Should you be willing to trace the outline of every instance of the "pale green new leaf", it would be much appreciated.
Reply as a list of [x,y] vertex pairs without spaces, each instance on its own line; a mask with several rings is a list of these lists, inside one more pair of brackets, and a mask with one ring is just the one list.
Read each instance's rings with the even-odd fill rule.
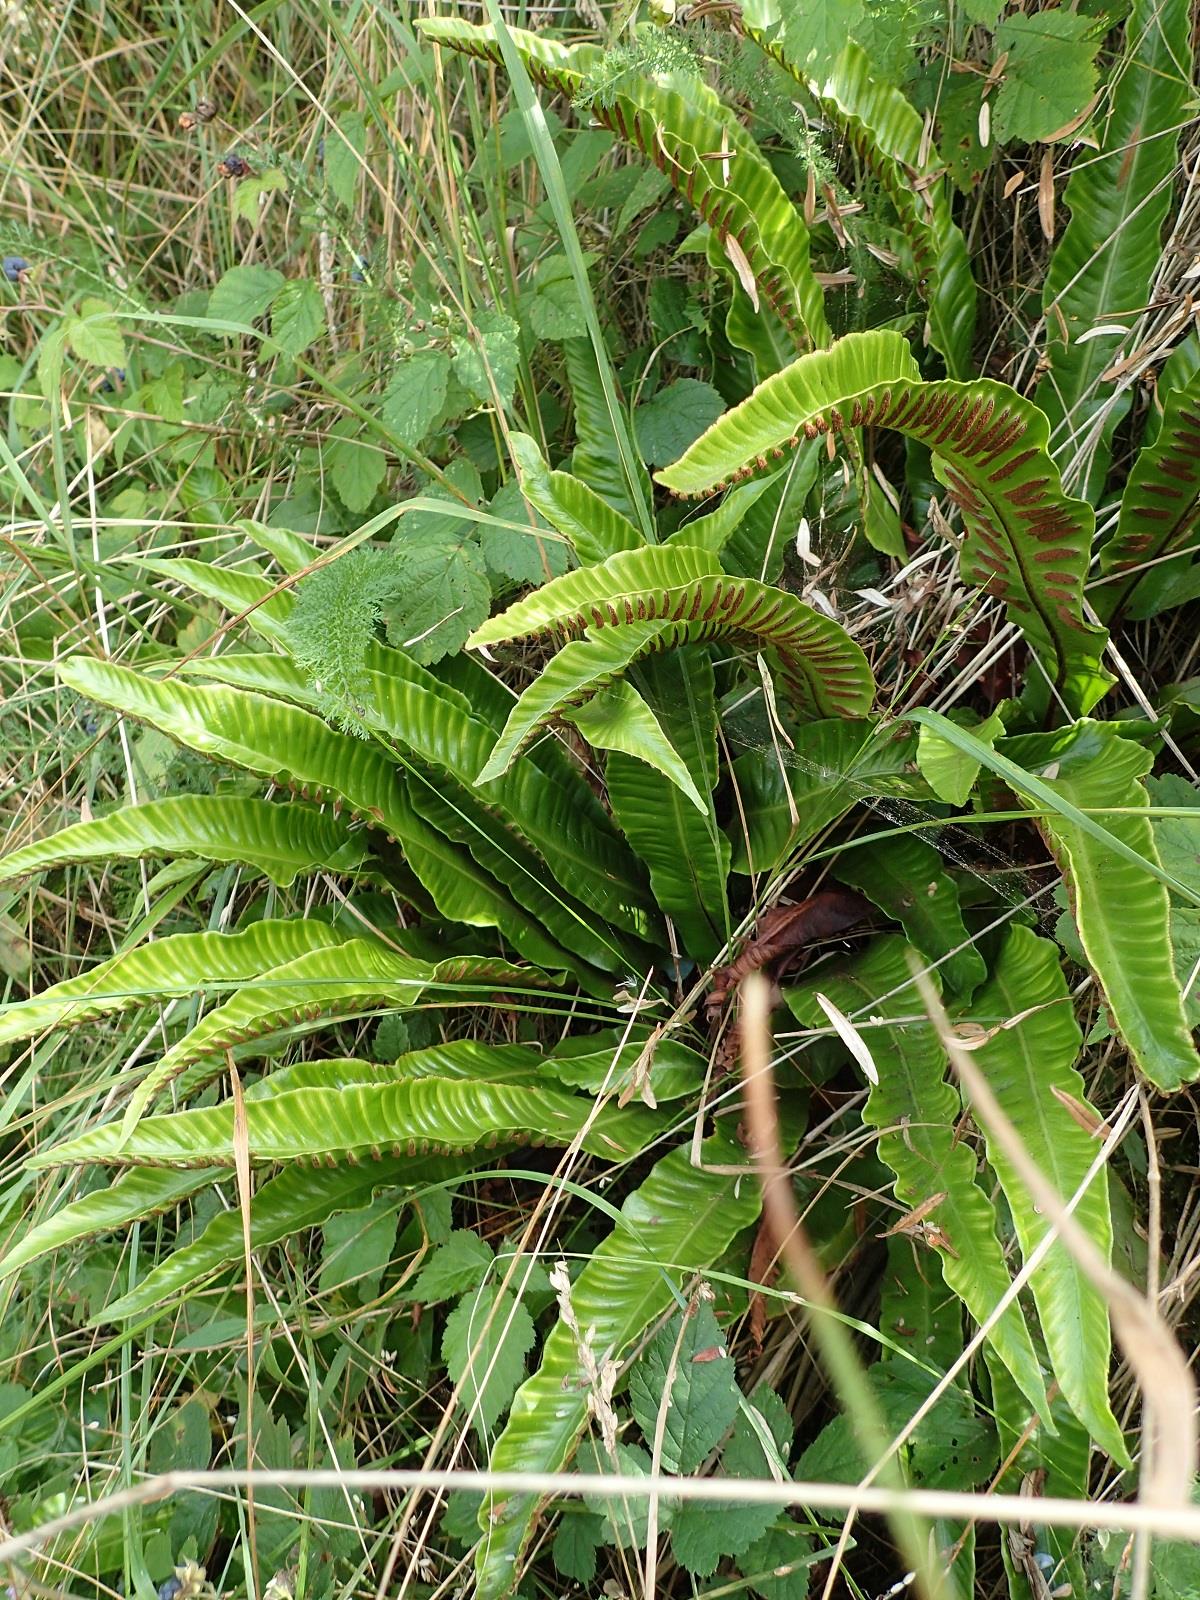
[[299,802],[275,803],[246,797],[194,795],[145,802],[67,828],[0,858],[0,881],[68,863],[105,859],[139,859],[151,855],[192,857],[215,862],[237,862],[259,870],[281,887],[290,886],[298,875],[323,869],[341,874],[361,866],[367,853],[363,835],[354,836],[336,817]]
[[[785,991],[785,999],[798,1020],[807,1027],[827,1027],[829,1020],[815,997],[820,991],[853,1020],[882,1019],[886,1026],[865,1028],[863,1035],[874,1057],[879,1081],[871,1087],[863,1113],[864,1122],[879,1129],[879,1156],[896,1175],[895,1195],[906,1212],[941,1197],[926,1216],[937,1231],[928,1239],[948,1287],[956,1293],[978,1323],[984,1323],[1012,1282],[998,1237],[995,1208],[976,1178],[976,1161],[970,1147],[957,1136],[962,1109],[958,1093],[946,1079],[947,1058],[932,1024],[925,1018],[907,959],[909,948],[903,939],[887,934],[876,939],[861,956],[835,970],[825,966],[802,986]],[[1034,1348],[1019,1305],[1013,1302],[993,1328],[989,1341],[1040,1416],[1049,1417],[1046,1393]]]
[[[1083,1043],[1055,944],[1016,923],[1009,928],[987,984],[960,1017],[995,1033],[972,1057],[1020,1137],[1024,1149],[1064,1203],[1072,1199],[1095,1158],[1098,1146],[1056,1096],[1056,1090],[1087,1106],[1084,1083],[1074,1064]],[[1111,1340],[1107,1302],[1061,1241],[1055,1243],[1032,1279],[1032,1291],[1056,1378],[1075,1414],[1087,1425],[1098,1447],[1119,1461],[1126,1461],[1124,1441],[1107,1399]],[[1021,1181],[1002,1148],[982,1122],[990,1162],[1003,1189],[1026,1260],[1052,1226]],[[1101,1170],[1073,1213],[1105,1260],[1111,1258],[1112,1230],[1106,1174]]]
[[509,433],[509,444],[519,477],[521,490],[527,500],[557,531],[570,541],[580,564],[587,565],[602,561],[619,551],[639,548],[645,542],[632,522],[572,473],[550,470],[534,440],[522,433]]
[[[571,1300],[579,1326],[588,1335],[595,1360],[618,1359],[673,1302],[677,1285],[716,1261],[758,1216],[760,1195],[748,1172],[739,1177],[704,1167],[730,1168],[743,1160],[738,1146],[716,1136],[701,1145],[702,1167],[692,1167],[687,1148],[676,1149],[661,1160],[623,1205],[621,1221],[594,1250],[572,1287]],[[516,1393],[506,1427],[492,1451],[488,1466],[495,1471],[557,1471],[567,1464],[586,1425],[588,1381],[574,1333],[560,1320],[546,1338],[540,1368]],[[534,1496],[509,1494],[484,1501],[479,1518],[484,1535],[477,1554],[477,1600],[496,1600],[509,1593],[519,1573],[517,1563],[529,1536],[537,1502]]]
[[447,1318],[442,1338],[442,1354],[450,1379],[459,1386],[461,1399],[480,1439],[488,1440],[499,1417],[505,1412],[526,1371],[525,1359],[537,1338],[532,1319],[526,1307],[496,1284],[484,1283],[465,1298]]
[[583,706],[563,713],[565,719],[577,728],[593,749],[620,752],[646,763],[678,787],[702,814],[708,815],[708,805],[701,796],[684,762],[667,737],[655,713],[628,681],[619,680],[591,697]]
[[841,433],[869,424],[893,428],[933,448],[935,469],[959,507],[967,534],[961,557],[963,576],[1002,598],[1066,704],[1074,711],[1088,711],[1111,681],[1100,660],[1106,632],[1083,619],[1082,595],[1095,519],[1090,504],[1066,497],[1047,451],[1047,424],[1043,415],[1009,387],[984,378],[965,383],[922,380],[904,338],[892,332],[849,334],[832,349],[805,356],[758,386],[751,396],[723,416],[688,452],[656,479],[678,494],[700,496],[777,468],[788,453],[824,435]]

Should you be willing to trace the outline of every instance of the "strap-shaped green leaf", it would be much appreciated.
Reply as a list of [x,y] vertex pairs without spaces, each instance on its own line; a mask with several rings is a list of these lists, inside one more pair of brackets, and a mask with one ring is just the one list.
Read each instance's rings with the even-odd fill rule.
[[960,508],[967,536],[961,558],[964,575],[1002,598],[1068,706],[1075,713],[1090,709],[1112,680],[1100,663],[1106,633],[1083,619],[1082,594],[1094,524],[1093,508],[1062,493],[1059,475],[1047,453],[1047,423],[1043,415],[1008,386],[985,380],[922,382],[904,339],[895,333],[850,334],[829,351],[815,352],[763,382],[746,401],[726,413],[671,467],[657,474],[658,481],[679,494],[699,495],[776,468],[787,453],[821,436],[871,424],[894,428],[932,448],[936,470]]
[[[822,292],[811,268],[807,227],[752,139],[711,89],[695,76],[667,73],[654,78],[623,74],[619,94],[595,96],[590,106],[592,117],[641,150],[700,213],[723,242],[731,235],[765,298],[787,328],[798,349],[825,344],[829,337]],[[597,46],[564,46],[521,30],[509,30],[534,81],[575,98],[585,91],[603,55]],[[468,24],[453,18],[420,19],[417,23],[426,37],[454,49],[500,64],[500,50],[491,27]]]
[[[1087,1105],[1084,1083],[1074,1064],[1083,1044],[1056,946],[1019,924],[1009,928],[988,982],[961,1016],[994,1033],[972,1056],[1021,1138],[1024,1148],[1064,1203],[1071,1199],[1096,1157],[1097,1143],[1070,1114],[1055,1090]],[[1124,1440],[1107,1399],[1112,1336],[1106,1302],[1061,1242],[1056,1242],[1033,1277],[1031,1288],[1056,1378],[1066,1398],[1099,1447],[1120,1462],[1126,1459]],[[1024,1257],[1028,1259],[1050,1227],[997,1142],[987,1138],[988,1158],[1003,1187]],[[1106,1175],[1100,1172],[1073,1213],[1106,1260],[1111,1256],[1112,1228]]]
[[593,749],[621,753],[642,761],[666,778],[681,791],[698,811],[707,815],[708,808],[686,765],[667,737],[654,711],[628,681],[622,680],[592,696],[582,707],[564,713],[565,719],[578,728]]
[[[716,557],[680,544],[621,553],[601,565],[557,578],[477,630],[469,643],[483,645],[544,631],[583,632],[599,642],[609,633],[617,642],[591,653],[574,650],[551,685],[539,689],[533,700],[517,702],[502,740],[506,748],[522,727],[515,749],[562,704],[586,698],[593,662],[596,688],[609,681],[641,654],[710,639],[733,639],[767,653],[802,715],[862,717],[870,708],[875,683],[863,652],[841,626],[788,592],[747,578],[711,574]],[[504,770],[494,755],[487,771]]]
[[535,441],[527,435],[513,432],[507,438],[518,471],[521,490],[525,498],[559,532],[569,540],[580,563],[586,565],[601,561],[622,550],[639,548],[644,542],[636,526],[573,473],[550,470]]
[[[467,711],[465,698],[396,651],[370,651],[360,685],[360,716],[416,760],[407,764],[413,807],[456,839],[486,856],[488,869],[569,948],[602,967],[622,966],[620,938],[586,930],[595,919],[582,920],[580,904],[636,938],[657,937],[656,910],[636,861],[604,813],[598,813],[578,773],[554,763],[521,763],[480,788],[478,776],[492,749],[495,737],[487,722]],[[315,707],[321,697],[306,676],[291,660],[277,656],[230,654],[190,664],[188,673]]]
[[237,933],[203,932],[170,935],[105,961],[83,974],[51,986],[31,999],[0,1008],[0,1045],[157,1001],[183,997],[238,984],[302,955],[341,943],[347,935],[324,923],[298,918],[260,921]]
[[78,691],[161,729],[187,746],[298,790],[306,798],[343,800],[355,816],[383,829],[402,845],[407,862],[444,917],[469,925],[498,927],[524,956],[541,965],[564,966],[584,976],[582,962],[552,939],[542,922],[522,907],[467,852],[426,821],[414,807],[404,776],[378,745],[337,732],[319,718],[295,706],[229,688],[202,687],[173,680],[158,682],[111,663],[78,657],[62,664],[62,676]]
[[[969,1147],[958,1138],[957,1124],[962,1111],[959,1095],[946,1078],[948,1060],[931,1023],[923,1016],[907,958],[909,948],[901,937],[884,936],[873,941],[864,954],[833,972],[827,968],[803,985],[785,992],[785,1000],[801,1024],[825,1028],[828,1019],[815,997],[819,991],[851,1017],[883,1019],[885,1027],[870,1027],[865,1036],[879,1072],[863,1110],[864,1121],[880,1130],[879,1155],[896,1176],[895,1193],[904,1208],[913,1209],[942,1196],[927,1218],[937,1231],[929,1238],[944,1278],[978,1323],[984,1322],[1012,1283],[996,1231],[996,1210],[976,1178],[976,1161]],[[992,1331],[989,1340],[1031,1404],[1043,1418],[1049,1415],[1044,1385],[1030,1336],[1018,1304],[1013,1302]]]
[[[720,1258],[740,1232],[752,1225],[759,1212],[759,1191],[749,1169],[740,1177],[721,1170],[742,1163],[742,1152],[728,1140],[714,1136],[701,1146],[701,1167],[692,1167],[688,1150],[680,1147],[658,1162],[639,1188],[623,1202],[620,1221],[592,1254],[570,1290],[576,1321],[589,1341],[594,1361],[617,1360],[676,1299],[678,1285]],[[539,1371],[524,1383],[513,1400],[507,1425],[493,1447],[488,1466],[495,1471],[553,1472],[570,1460],[587,1421],[588,1378],[575,1334],[560,1320],[546,1339]],[[477,1552],[477,1600],[497,1600],[511,1591],[519,1575],[518,1561],[528,1539],[537,1503],[533,1496],[512,1494],[486,1500],[479,1514],[483,1536]]]
[[166,581],[182,583],[195,592],[215,601],[234,616],[243,616],[255,632],[277,644],[285,643],[287,625],[296,603],[293,590],[278,590],[278,580],[267,579],[255,571],[227,568],[190,558],[148,558],[139,562],[139,568],[153,573]]
[[1143,446],[1125,484],[1116,532],[1100,551],[1100,568],[1109,580],[1095,590],[1096,607],[1101,617],[1112,617],[1139,581],[1145,566],[1174,551],[1194,549],[1200,526],[1200,369],[1182,387],[1167,394],[1161,426],[1153,443]]
[[153,800],[69,827],[0,858],[0,881],[63,864],[100,859],[137,858],[153,855],[193,857],[214,862],[236,862],[257,868],[282,888],[291,885],[298,875],[323,869],[344,874],[362,865],[366,854],[364,838],[350,834],[345,824],[302,803],[280,804],[240,796],[202,795]]
[[47,1253],[98,1234],[107,1233],[170,1208],[220,1175],[220,1168],[199,1168],[182,1172],[151,1169],[122,1172],[108,1188],[95,1190],[63,1207],[29,1229],[0,1260],[0,1278],[7,1277]]
[[790,745],[774,734],[760,700],[746,712],[731,710],[723,718],[724,733],[735,756],[732,767],[738,794],[735,823],[731,826],[734,871],[745,874],[771,872],[802,845],[859,803],[868,803],[878,795],[927,801],[934,798],[915,767],[916,739],[893,727],[883,730],[873,720],[829,719],[802,724],[789,730]]
[[192,1092],[220,1072],[223,1052],[283,1032],[309,1031],[331,1016],[354,1015],[383,1007],[403,1009],[418,1005],[436,990],[441,1004],[451,1004],[456,996],[476,1008],[498,989],[511,993],[555,987],[556,980],[534,968],[517,967],[492,958],[456,957],[432,965],[363,939],[350,939],[329,951],[315,950],[246,980],[237,993],[206,1015],[185,1037],[170,1047],[131,1097],[124,1119],[129,1131],[159,1091],[195,1063],[206,1063],[201,1071],[190,1073],[185,1090]]
[[841,882],[856,888],[902,925],[909,941],[928,959],[938,961],[937,969],[947,989],[967,1000],[987,974],[985,965],[963,922],[957,886],[944,868],[936,848],[914,834],[897,834],[840,852],[833,870]]
[[732,926],[728,906],[729,843],[718,826],[710,800],[719,778],[714,670],[708,651],[694,647],[651,660],[644,671],[645,687],[661,723],[706,802],[702,812],[687,802],[680,791],[644,764],[615,753],[605,768],[609,797],[616,820],[648,868],[658,904],[676,925],[684,950],[701,965],[710,961],[728,940]]
[[827,73],[814,76],[786,53],[782,33],[769,27],[779,16],[778,7],[754,6],[754,23],[742,16],[748,35],[811,92],[825,113],[877,179],[895,211],[911,255],[913,278],[928,305],[929,342],[944,358],[948,377],[969,378],[976,309],[976,290],[963,234],[953,220],[946,172],[918,111],[898,88],[872,75],[869,55],[850,40]]
[[1117,324],[1131,328],[1152,297],[1152,284],[1160,261],[1162,226],[1171,208],[1179,142],[1194,98],[1191,67],[1191,8],[1187,0],[1134,0],[1125,26],[1125,48],[1116,61],[1102,105],[1101,151],[1081,145],[1064,197],[1072,216],[1051,258],[1043,293],[1049,368],[1038,387],[1035,400],[1049,418],[1056,455],[1067,465],[1082,451],[1086,471],[1079,483],[1089,500],[1098,500],[1109,465],[1113,432],[1128,409],[1131,390],[1117,396],[1104,374],[1118,354],[1132,353],[1131,344],[1104,335],[1079,342],[1096,327]]
[[[586,1151],[610,1160],[635,1154],[660,1132],[660,1121],[648,1111],[596,1107],[591,1100],[540,1087],[424,1079],[399,1084],[295,1090],[244,1102],[250,1159],[256,1164],[300,1161],[315,1165],[463,1151],[495,1142],[568,1145],[579,1135]],[[86,1163],[123,1166],[232,1167],[235,1161],[234,1105],[230,1102],[145,1118],[128,1137],[120,1123],[106,1123],[33,1158],[30,1164],[39,1167]]]
[[648,508],[652,502],[652,489],[644,463],[634,454],[631,436],[629,440],[630,468],[637,481],[637,494],[621,459],[624,447],[616,447],[614,426],[625,432],[626,422],[622,416],[615,417],[612,408],[620,402],[612,372],[602,374],[591,339],[579,338],[564,339],[562,345],[577,440],[570,458],[571,474],[622,518],[645,526],[648,535],[652,528]]
[[[322,1225],[336,1212],[365,1206],[379,1188],[416,1188],[426,1181],[452,1175],[444,1159],[391,1158],[374,1161],[363,1167],[348,1166],[317,1170],[298,1165],[289,1167],[254,1191],[249,1206],[250,1248],[256,1253],[305,1229]],[[213,1216],[197,1239],[179,1248],[149,1271],[134,1289],[107,1305],[94,1322],[116,1322],[138,1317],[182,1289],[190,1289],[224,1267],[244,1259],[245,1243],[243,1213],[236,1207]],[[144,1173],[134,1170],[118,1180],[119,1184],[139,1178],[165,1176],[155,1171]]]
[[684,544],[620,551],[602,563],[564,574],[541,586],[479,626],[467,641],[470,647],[479,648],[553,630],[576,631],[624,622],[664,619],[668,608],[644,601],[640,613],[628,597],[659,589],[678,589],[697,580],[723,574],[717,555]]
[[[1104,993],[1117,1028],[1142,1072],[1161,1089],[1174,1090],[1200,1076],[1200,1059],[1188,1028],[1173,960],[1168,889],[1149,871],[1048,805],[1039,809],[1038,823],[1063,872],[1083,949]],[[1120,737],[1114,725],[1085,721],[1057,735],[1028,735],[1002,741],[1002,755],[1038,774],[1046,789],[1088,816],[1132,852],[1162,871],[1150,822],[1144,813],[1149,803],[1143,780],[1153,762],[1152,754],[1141,745]],[[1032,805],[1028,795],[1015,790],[1024,805]]]

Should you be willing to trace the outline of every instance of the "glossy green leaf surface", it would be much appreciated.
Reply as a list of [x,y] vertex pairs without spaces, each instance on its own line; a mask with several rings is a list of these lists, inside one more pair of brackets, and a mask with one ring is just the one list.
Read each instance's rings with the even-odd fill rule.
[[[681,73],[650,76],[623,74],[619,93],[595,97],[589,109],[596,120],[635,146],[664,173],[671,183],[699,212],[722,242],[731,236],[761,294],[787,328],[798,349],[824,344],[829,338],[822,291],[811,269],[807,228],[752,139],[700,78]],[[565,47],[540,36],[509,29],[532,79],[573,98],[585,91],[601,54],[595,45]],[[490,25],[473,25],[448,17],[420,20],[421,33],[446,47],[499,62],[500,50]],[[723,152],[723,160],[713,160],[713,152]]]
[[1175,551],[1195,550],[1200,524],[1200,370],[1195,371],[1184,386],[1167,394],[1162,422],[1155,439],[1140,450],[1125,485],[1116,532],[1100,549],[1100,570],[1109,581],[1096,589],[1096,606],[1100,616],[1111,617],[1129,596],[1146,566]]
[[[961,1017],[997,1032],[972,1055],[1005,1113],[1019,1131],[1026,1152],[1064,1203],[1072,1199],[1097,1154],[1098,1141],[1085,1132],[1055,1093],[1056,1089],[1087,1107],[1085,1087],[1075,1064],[1083,1043],[1055,944],[1016,924],[1009,928],[987,983]],[[1061,1242],[1056,1242],[1032,1279],[1032,1292],[1055,1375],[1070,1405],[1100,1447],[1119,1461],[1125,1458],[1124,1440],[1110,1408],[1107,1391],[1111,1349],[1108,1309],[1103,1296]],[[999,1177],[1026,1260],[1051,1226],[1021,1182],[1002,1149],[983,1125],[989,1162]],[[1111,1257],[1112,1231],[1106,1174],[1100,1172],[1073,1213],[1105,1260]]]
[[56,1027],[69,1026],[155,1001],[186,997],[209,990],[215,992],[256,978],[261,972],[342,942],[346,935],[323,923],[299,918],[257,922],[236,933],[205,932],[170,935],[103,962],[85,973],[45,989],[28,1001],[14,1003],[0,1012],[0,1044],[30,1037]]
[[98,1234],[106,1233],[168,1209],[222,1175],[219,1168],[202,1168],[183,1171],[150,1169],[121,1172],[107,1188],[93,1191],[55,1211],[52,1215],[28,1229],[0,1260],[0,1278],[7,1277],[47,1253]]
[[699,811],[678,787],[642,762],[617,753],[609,757],[605,774],[615,819],[647,867],[658,904],[675,925],[686,952],[698,961],[709,961],[729,938],[730,926],[726,885],[730,857],[729,844],[717,826],[710,798],[718,781],[714,671],[707,653],[696,648],[653,659],[645,669],[646,689],[664,729],[705,803]]
[[[572,1302],[579,1326],[588,1333],[595,1359],[618,1358],[672,1302],[677,1284],[714,1262],[759,1215],[759,1191],[747,1172],[743,1178],[692,1167],[686,1147],[665,1156],[622,1206],[622,1220],[594,1250],[572,1288]],[[556,1471],[567,1464],[587,1423],[586,1382],[575,1335],[560,1321],[545,1340],[540,1367],[516,1394],[505,1429],[493,1447],[488,1466],[493,1470]],[[518,1574],[517,1564],[531,1531],[537,1501],[531,1496],[509,1495],[501,1502],[485,1502],[479,1517],[484,1536],[477,1555],[476,1577],[479,1600],[496,1600],[510,1591]],[[724,1168],[741,1162],[739,1147],[714,1136],[700,1147],[703,1163]]]
[[0,880],[75,862],[118,858],[137,859],[152,855],[193,857],[214,862],[236,862],[257,868],[282,888],[291,885],[298,875],[323,869],[344,874],[360,866],[366,855],[365,840],[356,837],[335,817],[298,802],[278,804],[246,797],[195,795],[147,802],[75,825],[0,858]]
[[[1037,820],[1061,867],[1084,952],[1100,984],[1117,1027],[1142,1072],[1161,1089],[1174,1090],[1200,1076],[1200,1060],[1188,1029],[1173,960],[1168,891],[1151,873],[1109,847],[1070,819],[1047,808]],[[1126,847],[1161,870],[1149,818],[1143,814],[1149,803],[1143,780],[1153,761],[1149,750],[1120,736],[1113,725],[1085,721],[1057,736],[1031,735],[1003,741],[1003,754],[1038,774],[1049,791],[1090,816]]]
[[914,834],[898,834],[840,852],[833,870],[839,880],[859,890],[903,927],[910,944],[935,963],[947,990],[968,999],[987,973],[983,958],[971,940],[962,917],[957,888],[933,846]]
[[1090,505],[1064,495],[1057,471],[1047,453],[1046,417],[1009,387],[983,378],[966,383],[922,381],[905,340],[894,333],[849,334],[830,350],[807,355],[763,383],[747,399],[724,415],[678,462],[655,477],[680,495],[699,495],[776,468],[790,452],[819,437],[868,425],[893,428],[931,447],[936,471],[960,509],[967,536],[960,559],[964,576],[1002,599],[1068,706],[1075,712],[1088,711],[1112,681],[1100,662],[1106,633],[1084,619],[1082,595],[1095,519]]
[[[875,685],[866,657],[842,627],[787,591],[746,578],[718,575],[716,557],[680,544],[623,553],[596,567],[564,575],[479,628],[470,643],[480,646],[552,630],[587,634],[591,640],[614,636],[613,661],[631,661],[638,652],[670,648],[687,641],[730,639],[767,653],[801,712],[819,716],[862,716],[869,710]],[[577,688],[572,691],[564,668],[563,700],[591,681],[587,654],[578,651],[569,659]],[[598,664],[594,675],[599,682],[610,681],[617,668],[605,679]],[[512,719],[528,720],[520,701]],[[609,657],[597,650],[597,662]]]
[[[932,1025],[924,1016],[907,960],[908,945],[898,937],[885,935],[874,940],[863,955],[833,971],[827,967],[804,985],[785,991],[785,998],[796,1019],[808,1027],[826,1027],[827,1019],[815,996],[820,991],[854,1021],[882,1017],[886,1026],[865,1028],[863,1036],[876,1062],[879,1082],[872,1086],[862,1115],[868,1124],[879,1129],[879,1155],[896,1176],[895,1194],[903,1210],[912,1210],[942,1196],[927,1214],[936,1231],[928,1238],[948,1287],[962,1300],[978,1324],[984,1322],[1012,1283],[997,1234],[996,1209],[977,1180],[974,1154],[958,1137],[957,1126],[962,1110],[959,1095],[946,1078],[948,1060]],[[989,1340],[1031,1404],[1042,1415],[1048,1414],[1045,1387],[1019,1304],[1012,1303],[993,1329]]]
[[169,1048],[131,1097],[124,1121],[128,1131],[159,1091],[195,1063],[217,1061],[190,1079],[192,1089],[220,1071],[220,1058],[231,1048],[280,1033],[308,1032],[332,1017],[354,1015],[385,1006],[398,1010],[417,1005],[435,989],[441,1004],[453,1003],[456,997],[473,1006],[486,1003],[498,988],[510,992],[553,987],[555,980],[533,968],[522,968],[489,958],[458,958],[431,965],[362,939],[352,938],[330,950],[314,950],[244,981],[238,992],[206,1015],[184,1038]]
[[[597,1112],[592,1101],[547,1088],[532,1089],[518,1085],[424,1079],[405,1083],[355,1087],[295,1089],[245,1103],[249,1155],[253,1164],[303,1162],[313,1165],[453,1153],[496,1142],[567,1145],[580,1135],[584,1149],[610,1160],[635,1153],[658,1132],[660,1123],[649,1111],[604,1109]],[[234,1108],[232,1102],[145,1118],[128,1134],[118,1122],[101,1125],[36,1156],[30,1164],[41,1167],[92,1162],[122,1166],[231,1167],[234,1163]]]

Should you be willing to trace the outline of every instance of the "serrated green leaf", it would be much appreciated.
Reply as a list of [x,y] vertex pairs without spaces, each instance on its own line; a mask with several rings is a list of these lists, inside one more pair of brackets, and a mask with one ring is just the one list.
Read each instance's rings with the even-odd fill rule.
[[482,525],[479,531],[479,542],[489,569],[521,585],[536,585],[564,572],[570,564],[571,546],[536,511],[532,499],[527,503],[515,481],[502,487],[493,498],[489,508],[493,516],[518,526]]
[[340,1294],[361,1305],[377,1297],[385,1270],[394,1253],[398,1223],[397,1202],[393,1197],[382,1197],[364,1207],[338,1212],[324,1224],[321,1262],[317,1288],[321,1295]]
[[393,545],[398,567],[398,597],[383,609],[389,641],[407,650],[418,663],[431,664],[460,649],[489,613],[492,594],[479,541],[469,536],[457,537],[451,532],[427,533],[418,539],[407,529]]
[[634,1366],[630,1380],[630,1404],[648,1449],[653,1447],[661,1427],[661,1468],[668,1473],[694,1474],[732,1425],[741,1399],[734,1366],[710,1306],[701,1302],[682,1319],[678,1315],[662,1328]]
[[346,509],[357,514],[368,511],[387,473],[387,456],[381,447],[356,437],[360,425],[356,422],[338,425],[332,444],[327,449],[325,461],[333,486]]
[[[533,292],[528,301],[529,326],[537,337],[550,340],[559,340],[587,336],[588,325],[571,264],[565,255],[555,253],[540,262],[535,274]],[[596,257],[584,254],[585,265],[593,261]]]
[[477,1285],[487,1274],[494,1257],[493,1249],[477,1234],[468,1230],[454,1230],[444,1244],[435,1250],[405,1296],[421,1304],[430,1305],[465,1293]]
[[826,1550],[813,1548],[813,1539],[788,1520],[780,1519],[768,1533],[740,1556],[737,1565],[750,1588],[764,1600],[808,1600],[811,1567],[828,1556]]
[[525,1358],[535,1342],[535,1328],[527,1310],[507,1292],[491,1284],[484,1284],[461,1302],[446,1320],[441,1350],[450,1378],[460,1387],[461,1398],[477,1434],[484,1439],[490,1436],[496,1422],[507,1409],[525,1374]]
[[264,315],[286,282],[284,275],[276,269],[259,265],[239,265],[226,270],[209,295],[207,315],[211,320],[230,322],[248,326]]
[[597,1547],[603,1542],[604,1526],[602,1519],[593,1513],[572,1508],[561,1515],[551,1551],[555,1569],[560,1575],[580,1583],[589,1583],[594,1579],[597,1569]]
[[299,279],[286,282],[271,303],[271,332],[273,338],[287,354],[294,356],[302,354],[325,331],[325,305],[319,286],[310,279]]
[[380,401],[380,415],[389,429],[414,449],[419,447],[442,416],[451,372],[451,359],[444,351],[431,349],[416,352],[397,364]]
[[725,400],[711,385],[695,379],[681,378],[660,391],[649,401],[639,406],[634,413],[634,428],[643,460],[651,466],[664,466],[676,460],[725,411]]
[[354,207],[359,182],[364,170],[362,158],[366,149],[366,118],[361,111],[347,111],[338,116],[333,129],[325,128],[323,162],[326,178],[338,202],[347,209]]
[[1104,35],[1093,19],[1058,6],[1032,14],[1010,16],[995,30],[994,47],[997,57],[1006,56],[1001,85],[996,96],[993,121],[995,135],[1002,144],[1014,141],[1037,143],[1068,124],[1085,109],[1096,87],[1095,59]]
[[484,308],[473,313],[473,328],[471,332],[454,340],[453,372],[476,401],[482,404],[494,404],[493,382],[502,407],[511,403],[520,361],[519,325],[503,312]]
[[78,314],[68,318],[64,325],[66,341],[75,355],[90,365],[105,368],[124,367],[126,359],[124,342],[114,310],[106,301],[85,296],[80,305]]

